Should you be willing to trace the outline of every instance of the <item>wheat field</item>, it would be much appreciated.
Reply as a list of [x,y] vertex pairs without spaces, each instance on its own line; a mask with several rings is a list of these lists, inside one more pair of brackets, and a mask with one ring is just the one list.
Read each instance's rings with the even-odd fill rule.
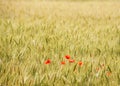
[[[120,86],[120,26],[120,1],[87,1],[83,2],[79,1],[76,2],[72,1],[67,2],[67,1],[38,1],[30,0],[32,1],[24,0],[0,0],[0,86]],[[71,58],[66,58],[67,55]],[[47,63],[46,62],[47,60],[51,60]]]

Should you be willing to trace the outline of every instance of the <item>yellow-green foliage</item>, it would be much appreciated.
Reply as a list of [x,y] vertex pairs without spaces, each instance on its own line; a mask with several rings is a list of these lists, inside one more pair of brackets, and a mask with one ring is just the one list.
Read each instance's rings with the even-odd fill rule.
[[[120,3],[118,2],[59,2],[48,2],[50,1],[45,2],[35,1],[13,1],[1,0],[0,3],[0,86],[119,86],[120,84],[120,24]],[[76,63],[70,63],[63,57],[66,55],[70,55],[72,59],[74,59]],[[43,63],[49,58],[51,61],[51,63],[47,65]],[[81,68],[78,64],[78,60],[83,62],[83,66]],[[61,65],[60,61],[65,61],[66,63],[65,65]]]

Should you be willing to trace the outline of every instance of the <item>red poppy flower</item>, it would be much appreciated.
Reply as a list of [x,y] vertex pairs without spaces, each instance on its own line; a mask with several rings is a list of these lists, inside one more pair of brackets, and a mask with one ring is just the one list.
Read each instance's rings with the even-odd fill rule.
[[50,64],[51,62],[49,59],[45,61],[45,64]]
[[65,63],[66,62],[62,61],[61,64],[64,65]]
[[108,75],[106,76],[110,76],[111,74],[112,73],[108,71],[106,74]]
[[70,55],[66,55],[65,57],[66,59],[70,59]]
[[106,65],[103,64],[100,66],[104,67]]
[[70,59],[69,62],[71,63],[75,62],[75,60]]
[[82,63],[84,62],[80,61],[77,63],[81,66],[84,64]]
[[100,69],[98,66],[96,69],[97,73]]

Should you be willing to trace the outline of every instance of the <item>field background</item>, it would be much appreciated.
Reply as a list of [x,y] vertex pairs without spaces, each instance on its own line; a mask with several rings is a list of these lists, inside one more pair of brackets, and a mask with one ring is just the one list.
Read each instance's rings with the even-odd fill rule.
[[[30,1],[26,0],[0,0],[0,86],[120,86],[120,26],[120,1],[98,1],[100,2],[95,1],[83,2],[79,1],[75,2],[74,1],[70,2],[64,1],[44,1],[34,0]],[[64,55],[70,55],[72,59],[74,59],[76,63],[70,63],[65,59]],[[44,63],[47,59],[51,59],[51,63],[47,65]],[[83,62],[82,67],[78,65],[79,60]],[[65,61],[66,63],[65,65],[61,65],[60,61]]]

